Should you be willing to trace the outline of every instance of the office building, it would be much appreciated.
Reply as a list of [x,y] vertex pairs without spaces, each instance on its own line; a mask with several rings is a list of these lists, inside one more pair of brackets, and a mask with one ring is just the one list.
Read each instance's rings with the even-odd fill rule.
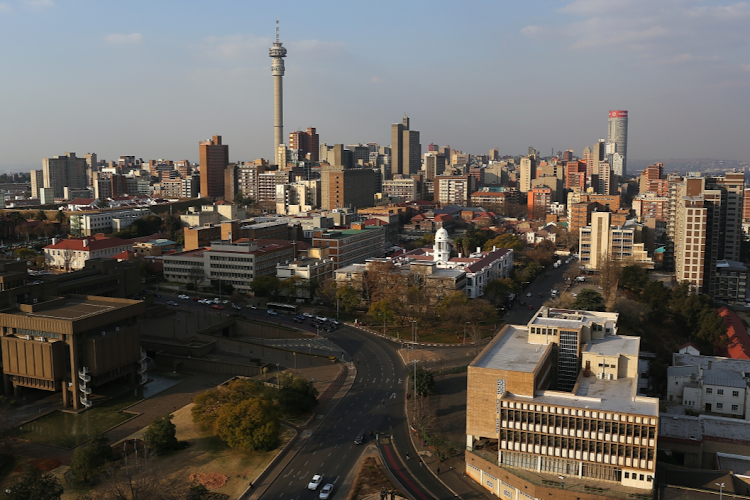
[[648,268],[653,268],[653,261],[649,257],[643,241],[643,226],[639,225],[632,220],[628,220],[624,225],[611,225],[612,214],[608,212],[592,212],[591,217],[591,225],[579,228],[579,248],[580,264],[587,269],[600,269],[607,259],[637,263]]
[[476,192],[476,178],[468,175],[463,176],[443,175],[435,177],[435,194],[434,199],[444,206],[450,205],[469,206],[471,194]]
[[620,175],[626,175],[627,171],[626,167],[627,157],[628,118],[628,111],[624,110],[614,110],[609,111],[607,143],[608,149],[607,153],[610,157],[610,165],[612,162],[611,156],[618,153],[621,157],[621,171]]
[[64,187],[77,188],[86,188],[87,182],[86,174],[87,164],[85,158],[78,158],[74,152],[69,152],[62,156],[57,156],[50,158],[44,158],[42,167],[43,187],[48,188],[52,188],[53,192],[54,198],[62,199],[64,195]]
[[121,231],[139,219],[154,214],[147,208],[133,208],[129,209],[93,211],[87,212],[79,212],[71,213],[69,217],[70,229],[71,233],[75,236],[91,236],[98,233],[109,233]]
[[200,168],[201,196],[213,198],[219,198],[225,196],[225,171],[229,163],[228,145],[222,144],[222,136],[215,135],[210,139],[199,142]]
[[376,182],[376,173],[371,169],[345,169],[341,166],[329,165],[323,165],[321,169],[321,194],[320,205],[322,209],[327,210],[337,209],[346,207],[354,209],[373,205]]
[[409,129],[409,118],[405,116],[400,123],[392,124],[391,132],[392,140],[391,148],[392,148],[391,166],[390,171],[392,175],[400,174],[406,177],[418,173],[421,168],[421,155],[420,132]]
[[319,162],[319,134],[316,132],[316,128],[309,127],[304,131],[296,131],[289,134],[289,148],[292,150],[298,150],[299,154],[300,160],[304,159],[313,162]]
[[289,183],[290,178],[289,171],[267,171],[262,173],[258,174],[257,179],[258,179],[257,198],[255,199],[257,203],[271,204],[275,206],[276,200],[276,192],[277,186]]
[[87,260],[94,258],[111,258],[120,253],[133,250],[133,240],[124,240],[120,238],[110,238],[101,235],[84,238],[75,238],[60,240],[53,238],[51,244],[43,248],[45,259],[45,265],[50,268],[68,272],[84,269]]
[[565,173],[566,175],[566,181],[565,188],[569,190],[580,192],[582,193],[586,191],[586,175],[587,165],[586,161],[576,160],[578,161],[570,161],[566,163]]
[[389,198],[395,198],[399,201],[411,201],[421,199],[420,184],[416,178],[401,178],[399,175],[390,180],[384,180],[381,193]]
[[327,248],[329,258],[333,259],[336,269],[357,263],[365,262],[366,258],[383,257],[384,251],[385,231],[383,227],[375,226],[367,226],[362,223],[352,223],[350,229],[332,230],[315,230],[312,239],[312,247]]
[[529,217],[534,218],[542,218],[548,213],[552,202],[552,189],[545,185],[542,185],[531,188],[527,193],[527,206]]
[[2,367],[5,393],[18,393],[19,388],[26,387],[53,392],[62,392],[62,406],[77,409],[90,407],[92,403],[91,395],[103,384],[119,379],[130,384],[145,383],[145,353],[140,347],[138,316],[143,313],[145,305],[142,301],[93,296],[70,295],[66,297],[43,297],[31,303],[18,303],[3,310],[0,316]]
[[424,165],[425,179],[432,181],[436,176],[444,174],[446,166],[446,161],[445,157],[434,151],[424,154]]
[[259,182],[259,175],[266,171],[266,165],[262,162],[256,162],[252,163],[240,163],[237,168],[237,174],[238,192],[242,194],[244,197],[252,199],[255,203],[259,198],[258,188]]
[[30,170],[31,196],[33,198],[39,198],[39,190],[44,187],[44,181],[43,170]]
[[600,139],[597,143],[595,143],[591,149],[590,157],[591,161],[587,161],[587,177],[591,183],[593,176],[598,176],[599,163],[606,159],[606,144],[604,139]]
[[466,474],[498,497],[514,499],[580,498],[590,500],[603,498],[650,497],[654,487],[657,431],[659,423],[659,400],[638,395],[639,337],[617,335],[618,314],[542,307],[526,325],[506,325],[468,366],[466,416],[467,450],[465,454]]

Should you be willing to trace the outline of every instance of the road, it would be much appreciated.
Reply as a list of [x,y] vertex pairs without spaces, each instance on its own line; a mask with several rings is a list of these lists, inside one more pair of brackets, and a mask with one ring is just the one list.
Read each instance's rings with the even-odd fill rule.
[[[358,433],[366,433],[366,444],[375,439],[369,437],[370,430],[376,435],[388,467],[401,484],[414,498],[422,500],[454,498],[452,494],[423,467],[419,467],[417,451],[412,447],[404,414],[405,389],[408,378],[407,370],[397,353],[395,344],[351,327],[343,326],[325,336],[342,349],[357,367],[357,377],[352,387],[334,408],[324,407],[318,416],[322,421],[313,433],[303,431],[301,448],[260,498],[269,499],[305,500],[318,498],[318,491],[307,490],[307,485],[314,474],[324,475],[323,484],[334,483],[333,499],[345,497],[345,492],[339,492],[338,488],[357,463],[365,447],[353,444]],[[189,301],[176,299],[175,295],[159,292],[158,302],[175,301],[187,308]],[[242,308],[241,313],[249,316],[266,317],[265,311]],[[190,307],[202,307],[219,314],[208,306],[191,301]],[[273,319],[292,322],[282,314]],[[293,324],[313,332],[312,326]],[[319,347],[326,348],[324,339]],[[407,451],[412,459],[405,460]],[[224,315],[232,309],[221,311]]]
[[[574,260],[571,264],[566,264],[563,258],[561,265],[556,269],[552,266],[547,266],[543,273],[533,281],[520,293],[513,306],[505,315],[503,319],[507,324],[526,324],[545,302],[551,298],[551,290],[557,288],[561,293],[565,290],[567,285],[564,280],[564,273],[568,270],[570,266],[578,266],[578,260]],[[519,304],[521,300],[528,304],[523,306]],[[531,297],[527,297],[527,293],[531,293]],[[536,295],[542,294],[541,299]],[[549,277],[544,275],[549,273]],[[531,310],[527,306],[532,306]]]

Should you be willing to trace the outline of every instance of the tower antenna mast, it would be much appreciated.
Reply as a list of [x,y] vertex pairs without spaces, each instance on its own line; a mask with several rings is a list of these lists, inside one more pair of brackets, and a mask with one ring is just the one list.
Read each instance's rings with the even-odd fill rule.
[[276,24],[276,43],[279,43],[280,41],[279,28],[279,21],[277,17]]

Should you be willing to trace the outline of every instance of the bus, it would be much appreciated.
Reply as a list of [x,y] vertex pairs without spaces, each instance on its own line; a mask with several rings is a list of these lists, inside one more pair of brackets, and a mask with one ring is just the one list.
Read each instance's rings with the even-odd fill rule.
[[291,304],[280,303],[276,303],[268,302],[267,305],[267,309],[276,311],[281,313],[288,314],[297,314],[298,310],[298,306]]

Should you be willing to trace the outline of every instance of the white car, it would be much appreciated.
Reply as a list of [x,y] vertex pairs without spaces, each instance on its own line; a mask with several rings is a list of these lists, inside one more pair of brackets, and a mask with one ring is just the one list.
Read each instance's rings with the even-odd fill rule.
[[224,304],[228,304],[229,302],[229,300],[223,300],[222,303]]
[[333,488],[333,484],[329,483],[324,486],[321,490],[319,494],[319,499],[324,500],[328,500],[331,495]]
[[270,309],[265,312],[269,315],[274,315],[274,316],[278,315],[278,312]]
[[317,489],[321,483],[323,478],[322,475],[317,475],[316,473],[311,480],[308,485],[308,489],[313,491],[317,490]]
[[243,308],[241,306],[236,304],[232,304],[232,308],[239,310]]
[[326,322],[328,318],[320,316],[316,316],[315,319],[318,321],[322,322]]
[[307,312],[302,312],[303,316],[306,316],[304,317],[311,318],[315,316],[311,313]]
[[525,295],[528,297],[532,297],[532,293],[530,292],[529,292]]
[[178,299],[185,300],[189,299],[190,297],[188,295],[180,294],[182,295],[178,295]]
[[[213,301],[214,304],[219,304],[221,302],[219,298],[214,298]],[[209,301],[210,303],[210,300]]]

